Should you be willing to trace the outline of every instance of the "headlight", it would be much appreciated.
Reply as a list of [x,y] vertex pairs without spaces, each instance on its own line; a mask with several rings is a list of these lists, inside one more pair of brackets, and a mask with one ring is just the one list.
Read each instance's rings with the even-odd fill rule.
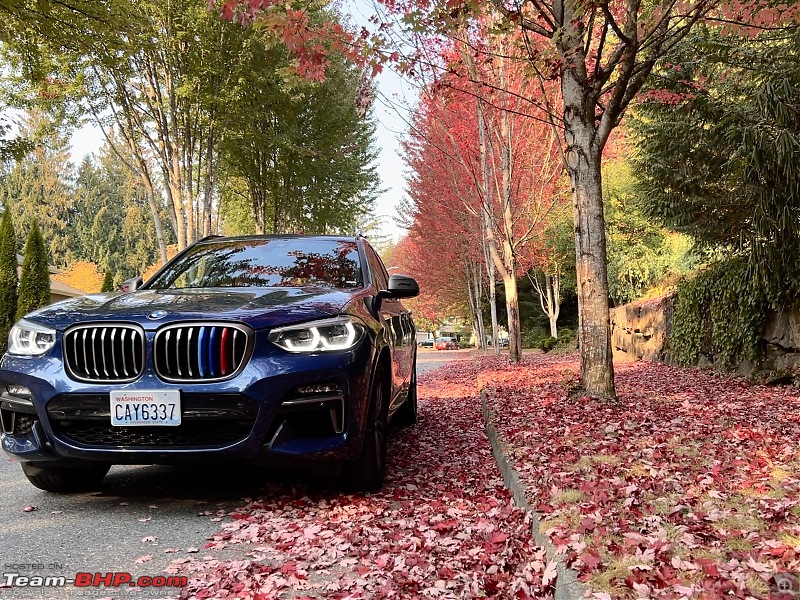
[[365,327],[354,319],[347,317],[339,317],[275,329],[269,335],[269,340],[274,344],[289,352],[298,353],[304,353],[347,350],[355,346],[363,337],[365,333]]
[[55,343],[56,331],[52,329],[27,321],[23,319],[14,325],[9,332],[8,349],[9,354],[28,356],[38,356],[43,354],[52,348]]

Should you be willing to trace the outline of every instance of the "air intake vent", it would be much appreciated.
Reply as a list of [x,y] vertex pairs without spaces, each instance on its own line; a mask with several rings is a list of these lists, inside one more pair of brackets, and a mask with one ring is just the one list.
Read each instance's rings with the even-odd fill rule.
[[116,324],[79,325],[67,331],[64,336],[63,346],[65,362],[69,375],[75,379],[88,382],[107,382],[111,381],[124,382],[133,381],[141,375],[144,369],[144,334],[141,328],[134,325]]
[[154,362],[157,375],[163,380],[173,382],[199,382],[216,381],[233,377],[244,367],[252,350],[253,342],[253,331],[242,325],[215,323],[198,323],[189,325],[184,324],[167,326],[157,332],[154,343]]

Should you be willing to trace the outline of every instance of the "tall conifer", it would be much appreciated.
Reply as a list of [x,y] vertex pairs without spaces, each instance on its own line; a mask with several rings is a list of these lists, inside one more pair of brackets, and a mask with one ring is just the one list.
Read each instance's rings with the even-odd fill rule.
[[12,218],[11,211],[6,208],[0,221],[0,352],[6,350],[8,333],[15,320],[17,309],[18,267],[16,249],[16,238]]
[[34,221],[26,244],[19,286],[19,295],[17,311],[17,319],[21,318],[28,313],[51,303],[50,283],[47,254],[41,232],[36,221]]

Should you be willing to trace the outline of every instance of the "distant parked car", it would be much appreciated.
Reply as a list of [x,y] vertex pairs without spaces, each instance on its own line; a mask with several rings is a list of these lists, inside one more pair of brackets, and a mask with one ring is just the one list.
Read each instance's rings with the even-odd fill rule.
[[422,340],[419,344],[420,347],[433,349],[434,347],[434,341],[433,337],[428,339]]
[[436,339],[435,346],[436,350],[459,350],[459,344],[455,338],[449,337],[441,337]]

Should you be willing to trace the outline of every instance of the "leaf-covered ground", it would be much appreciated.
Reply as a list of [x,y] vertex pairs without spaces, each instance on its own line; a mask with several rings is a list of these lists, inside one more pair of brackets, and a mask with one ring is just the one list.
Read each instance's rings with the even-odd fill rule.
[[[475,378],[466,384],[447,381],[447,376],[461,378],[461,370],[447,371],[443,380],[437,372],[420,377],[420,421],[411,428],[391,430],[389,477],[380,494],[352,495],[276,485],[232,515],[196,558],[180,558],[168,570],[192,576],[186,597],[267,599],[278,598],[512,598],[549,598],[555,567],[546,561],[543,549],[533,546],[528,515],[514,507],[492,456],[484,430]],[[233,550],[245,560],[221,560]]]
[[515,465],[526,484],[531,503],[543,516],[542,528],[599,598],[767,598],[769,576],[778,571],[800,571],[800,390],[786,386],[752,386],[737,378],[652,363],[632,363],[617,365],[618,404],[609,404],[573,395],[579,367],[576,356],[531,355],[516,368],[494,359],[452,367],[461,371],[459,379],[476,381],[486,389],[492,418]]

